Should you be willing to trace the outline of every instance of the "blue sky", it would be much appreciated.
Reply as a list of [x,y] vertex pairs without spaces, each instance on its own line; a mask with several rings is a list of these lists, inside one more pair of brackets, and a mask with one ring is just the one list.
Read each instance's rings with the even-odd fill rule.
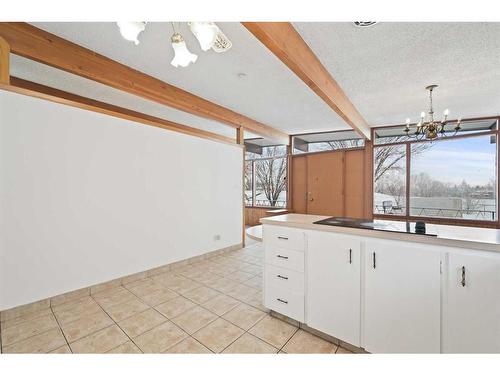
[[429,174],[432,178],[437,179],[443,182],[460,183],[465,179],[470,185],[483,185],[495,179],[496,151],[496,144],[490,144],[490,136],[465,138],[460,140],[444,141],[434,142],[433,146],[420,155],[413,157],[411,168],[411,174],[418,174],[422,172]]

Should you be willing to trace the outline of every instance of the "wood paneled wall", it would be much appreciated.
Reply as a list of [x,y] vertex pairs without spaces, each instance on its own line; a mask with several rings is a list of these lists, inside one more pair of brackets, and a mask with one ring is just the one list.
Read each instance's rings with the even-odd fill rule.
[[247,226],[251,226],[260,225],[260,224],[259,220],[262,218],[267,216],[266,211],[270,210],[270,208],[269,207],[265,208],[249,207],[245,207],[245,225]]
[[297,155],[292,156],[291,181],[290,191],[291,197],[291,210],[296,213],[303,213],[372,219],[372,192],[371,143],[367,141],[364,149],[344,150]]

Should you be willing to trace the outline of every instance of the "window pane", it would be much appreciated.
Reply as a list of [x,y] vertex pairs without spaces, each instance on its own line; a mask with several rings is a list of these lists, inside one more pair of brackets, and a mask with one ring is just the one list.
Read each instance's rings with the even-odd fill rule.
[[436,142],[419,143],[411,145],[410,215],[419,216],[476,220],[496,220],[496,195],[497,190],[496,171],[496,136],[489,135]]
[[[286,146],[282,145],[265,146],[261,146],[255,145],[251,143],[245,143],[246,147],[245,160],[249,160],[272,157],[285,156],[286,154]],[[247,141],[250,142],[252,141]]]
[[351,130],[347,131],[339,131],[324,133],[318,133],[306,134],[294,136],[292,140],[293,144],[293,153],[298,154],[310,152],[328,151],[333,150],[364,147],[364,139],[355,132]]
[[253,204],[253,185],[252,162],[250,161],[245,161],[245,173],[244,180],[245,188],[244,186],[245,196],[245,205],[250,206]]
[[256,184],[255,188],[255,206],[286,207],[286,185],[287,165],[286,158],[272,158],[274,159],[254,160]]
[[406,145],[393,145],[393,146],[374,147],[374,214],[406,215]]

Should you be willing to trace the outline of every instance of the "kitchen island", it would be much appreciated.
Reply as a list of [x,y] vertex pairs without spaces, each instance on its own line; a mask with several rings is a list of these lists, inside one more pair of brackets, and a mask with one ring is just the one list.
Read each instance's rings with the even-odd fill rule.
[[[339,340],[374,353],[432,353],[487,352],[500,353],[500,230],[427,224],[427,235],[376,229],[314,224],[329,217],[324,216],[289,214],[262,219],[265,254],[264,287],[264,303],[268,308]],[[381,227],[400,228],[401,223],[392,225],[390,221],[383,221]]]

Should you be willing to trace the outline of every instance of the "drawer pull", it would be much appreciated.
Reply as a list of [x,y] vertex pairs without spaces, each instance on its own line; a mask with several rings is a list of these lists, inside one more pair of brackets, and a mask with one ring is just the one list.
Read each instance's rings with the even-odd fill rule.
[[465,267],[466,266],[462,266],[462,278],[461,283],[462,287],[465,287],[466,285]]
[[284,276],[278,274],[277,277],[285,280],[288,280],[288,277]]
[[352,264],[352,249],[349,249],[349,264]]
[[373,252],[373,269],[377,268],[376,267],[376,254],[377,253]]
[[280,303],[288,304],[288,301],[283,300],[279,298],[277,298],[277,301],[282,302]]
[[288,240],[288,237],[285,237],[279,236],[276,238],[283,240]]
[[289,258],[287,256],[279,255],[277,255],[277,257],[283,259],[287,260]]

